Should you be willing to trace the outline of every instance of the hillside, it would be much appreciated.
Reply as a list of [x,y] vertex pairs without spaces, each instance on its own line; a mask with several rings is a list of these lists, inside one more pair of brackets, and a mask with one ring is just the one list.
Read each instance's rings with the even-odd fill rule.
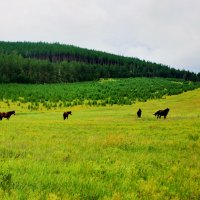
[[159,99],[163,98],[168,95],[173,95],[200,88],[200,83],[196,82],[191,82],[173,79],[155,78],[123,78],[119,79],[102,79],[98,81],[61,84],[0,84],[0,100],[11,107],[14,102],[20,107],[22,106],[31,110],[39,110],[42,108],[53,109],[72,106],[81,105],[92,106],[121,105],[130,105],[135,103],[139,101],[141,102],[145,102],[152,99]]
[[52,44],[40,42],[39,43],[23,42],[2,42],[0,44],[0,83],[53,83],[87,81],[97,80],[101,78],[117,78],[140,77],[160,77],[177,78],[187,80],[196,81],[200,81],[200,73],[198,74],[183,70],[177,70],[164,65],[138,59],[138,58],[125,57],[104,52],[76,47],[72,45],[65,45],[57,43]]

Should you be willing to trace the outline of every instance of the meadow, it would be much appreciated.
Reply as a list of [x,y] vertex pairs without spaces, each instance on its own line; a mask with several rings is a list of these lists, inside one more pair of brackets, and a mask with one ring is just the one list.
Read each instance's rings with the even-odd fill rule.
[[185,81],[180,79],[156,78],[134,78],[112,79],[100,79],[99,81],[85,82],[70,83],[48,84],[0,84],[0,100],[6,103],[9,107],[11,102],[17,102],[18,107],[24,107],[24,106],[30,110],[40,110],[44,108],[50,109],[54,108],[55,109],[65,107],[81,105],[92,106],[121,105],[129,105],[133,104],[137,101],[144,102],[150,99],[158,99],[163,98],[167,95],[173,95],[192,90],[200,88],[200,83],[198,82]]
[[[71,107],[59,107],[48,109],[41,104],[42,109],[29,111],[25,102],[20,104],[16,101],[0,102],[1,110],[16,110],[16,116],[11,116],[10,120],[3,119],[0,124],[0,199],[93,199],[128,199],[182,199],[200,199],[200,99],[200,88],[177,95],[167,96],[161,99],[153,99],[142,102],[137,101],[131,105],[119,105],[95,106],[79,105]],[[171,108],[167,119],[156,119],[153,113],[158,109]],[[63,121],[62,114],[66,110],[72,110],[68,120]],[[136,115],[138,108],[142,108],[142,118],[138,119]]]

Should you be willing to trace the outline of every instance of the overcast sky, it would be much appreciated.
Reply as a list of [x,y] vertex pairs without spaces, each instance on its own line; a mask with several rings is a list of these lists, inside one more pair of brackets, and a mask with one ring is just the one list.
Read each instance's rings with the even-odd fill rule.
[[154,62],[165,64],[171,67],[188,70],[196,72],[200,72],[200,0],[0,0],[0,41],[33,41],[58,42],[64,44],[72,44],[77,46],[91,49],[100,50],[125,56],[136,57]]

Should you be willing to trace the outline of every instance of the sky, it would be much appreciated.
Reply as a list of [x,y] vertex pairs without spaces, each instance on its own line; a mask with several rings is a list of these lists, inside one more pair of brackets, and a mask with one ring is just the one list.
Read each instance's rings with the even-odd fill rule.
[[200,72],[200,0],[0,0],[0,41],[27,41],[36,42],[40,41],[52,43],[57,42],[64,44],[69,44],[85,48],[98,50],[125,56],[141,58],[140,59],[164,64],[177,69],[185,69],[196,73]]

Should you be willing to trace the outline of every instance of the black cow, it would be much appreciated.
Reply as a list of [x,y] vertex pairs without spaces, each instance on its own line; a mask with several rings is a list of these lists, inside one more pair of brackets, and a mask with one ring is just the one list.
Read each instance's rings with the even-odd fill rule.
[[137,114],[138,118],[141,118],[142,112],[142,111],[139,107],[139,111],[138,109]]
[[164,109],[166,110],[159,110],[155,113],[153,114],[156,116],[158,117],[156,118],[161,118],[161,116],[164,116],[164,120],[168,114],[168,113],[170,109],[168,108]]
[[72,115],[72,111],[66,111],[68,112],[64,112],[63,115],[64,121],[67,117],[68,120],[68,115]]

